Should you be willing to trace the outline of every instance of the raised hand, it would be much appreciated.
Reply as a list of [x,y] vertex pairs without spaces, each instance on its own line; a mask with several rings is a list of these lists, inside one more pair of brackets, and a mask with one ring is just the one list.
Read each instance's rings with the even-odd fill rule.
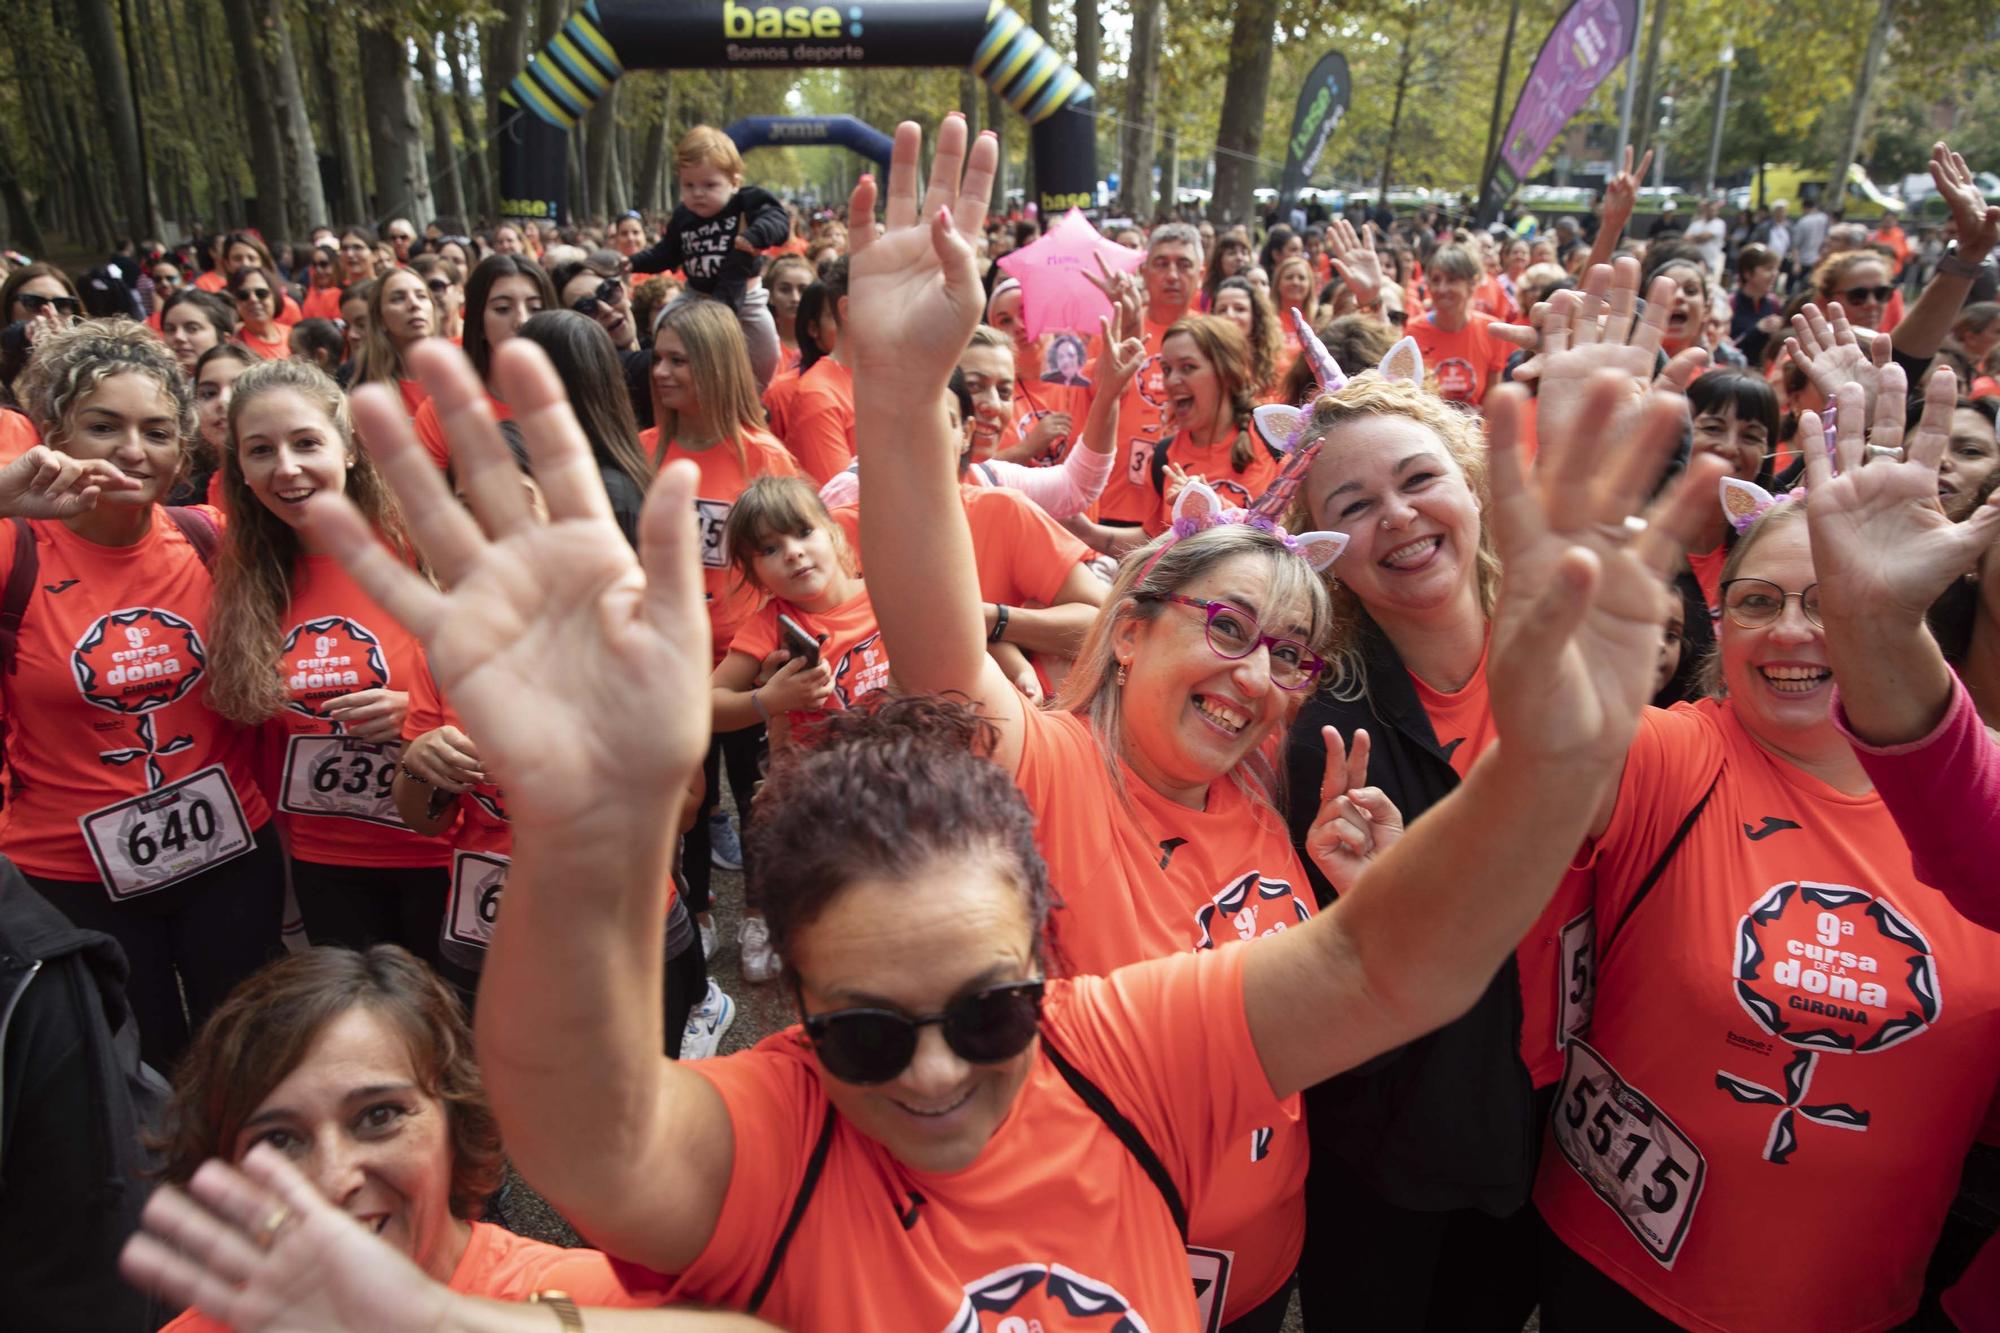
[[1676,394],[1656,393],[1634,403],[1629,370],[1606,368],[1580,384],[1564,378],[1546,382],[1538,416],[1540,452],[1531,478],[1524,476],[1516,445],[1525,390],[1507,385],[1487,401],[1492,503],[1490,518],[1505,574],[1494,615],[1488,677],[1497,732],[1510,759],[1601,765],[1614,774],[1653,686],[1661,624],[1669,608],[1666,578],[1712,506],[1723,460],[1698,456],[1649,508],[1645,501],[1678,449],[1686,406]]
[[155,1192],[142,1212],[141,1229],[125,1244],[119,1268],[133,1284],[173,1302],[189,1305],[243,1333],[340,1333],[361,1328],[389,1333],[431,1333],[446,1326],[454,1296],[356,1220],[326,1201],[275,1149],[259,1145],[246,1156],[241,1171],[215,1159],[200,1166],[184,1191],[165,1185]]
[[1084,277],[1110,301],[1119,320],[1120,337],[1136,337],[1143,327],[1144,288],[1134,273],[1111,270],[1100,253],[1092,255],[1099,272],[1095,275],[1085,272]]
[[1135,336],[1112,337],[1110,319],[1100,317],[1100,354],[1094,370],[1096,392],[1103,393],[1108,389],[1115,395],[1125,387],[1143,364],[1147,355],[1144,340]]
[[2000,207],[1988,204],[1964,158],[1940,140],[1934,147],[1929,166],[1932,177],[1953,218],[1958,257],[1970,263],[1980,263],[2000,241]]
[[1854,330],[1840,303],[1833,302],[1823,311],[1811,303],[1791,319],[1796,336],[1786,339],[1786,353],[1803,368],[1809,380],[1827,404],[1835,403],[1840,387],[1851,383],[1860,386],[1865,397],[1862,420],[1873,419],[1884,367],[1890,363],[1893,345],[1889,334]]
[[1367,785],[1367,766],[1371,745],[1367,730],[1358,730],[1350,752],[1334,726],[1321,728],[1327,755],[1318,811],[1306,837],[1306,851],[1337,892],[1345,895],[1359,880],[1367,865],[1402,836],[1404,826],[1400,811],[1381,789]]
[[1608,229],[1614,234],[1622,233],[1635,209],[1638,190],[1653,160],[1653,150],[1649,148],[1634,170],[1632,146],[1627,145],[1624,152],[1622,169],[1607,182],[1601,209],[1601,228]]
[[[1643,316],[1637,315],[1639,265],[1629,257],[1590,269],[1582,292],[1558,292],[1547,305],[1538,334],[1538,351],[1514,371],[1514,382],[1538,381],[1537,434],[1567,436],[1580,428],[1575,415],[1587,400],[1586,388],[1601,372],[1618,371],[1623,391],[1614,411],[1622,411],[1637,403],[1656,382],[1655,371],[1673,300],[1673,280],[1664,274],[1654,280]],[[1681,392],[1706,364],[1706,351],[1691,347],[1671,358],[1658,377],[1659,386]]]
[[1326,228],[1325,237],[1343,279],[1362,307],[1371,307],[1379,300],[1384,281],[1380,260],[1373,246],[1372,223],[1366,233],[1359,233],[1345,217],[1336,219]]
[[77,458],[44,445],[36,445],[0,470],[0,516],[52,519],[70,518],[93,509],[104,492],[141,491],[144,483],[127,475],[109,460]]
[[1852,617],[1920,626],[1930,606],[1952,581],[1975,566],[2000,536],[2000,496],[1980,507],[1962,523],[1953,523],[1940,508],[1937,489],[1938,467],[1948,446],[1957,387],[1952,370],[1940,369],[1928,383],[1920,424],[1904,434],[1905,372],[1893,363],[1882,372],[1882,392],[1867,430],[1858,386],[1841,386],[1833,459],[1829,458],[1819,414],[1803,413],[1797,435],[1805,450],[1806,506],[1816,575],[1829,628]]
[[505,787],[518,839],[530,828],[568,841],[653,827],[707,746],[709,710],[690,703],[706,699],[710,659],[692,512],[695,469],[672,464],[654,481],[641,522],[641,552],[637,559],[615,523],[587,440],[545,355],[531,341],[513,340],[496,349],[495,377],[521,428],[550,517],[546,524],[534,518],[516,461],[494,423],[484,387],[461,353],[439,340],[426,340],[408,354],[443,421],[471,513],[455,499],[414,435],[400,397],[368,385],[354,395],[356,421],[443,589],[434,586],[391,555],[344,495],[315,497],[306,511],[306,528],[388,612],[421,641],[440,688],[477,742],[485,776]]
[[940,128],[929,187],[920,202],[916,188],[922,132],[914,122],[903,122],[896,131],[886,209],[886,232],[879,239],[870,233],[878,185],[865,174],[851,196],[849,217],[857,222],[850,234],[849,307],[868,314],[843,326],[842,355],[878,394],[908,386],[925,403],[941,392],[985,306],[972,245],[982,228],[998,153],[997,140],[990,132],[981,134],[967,155],[965,118],[953,112]]

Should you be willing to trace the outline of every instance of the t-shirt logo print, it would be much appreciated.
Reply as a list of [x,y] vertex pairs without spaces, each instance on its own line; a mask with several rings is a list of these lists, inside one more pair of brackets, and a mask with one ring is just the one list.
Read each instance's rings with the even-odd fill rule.
[[1149,1325],[1121,1294],[1109,1285],[1054,1263],[1024,1263],[1003,1268],[965,1285],[965,1299],[943,1333],[1063,1333],[1086,1330],[1096,1333],[1149,1333]]
[[878,632],[870,635],[843,654],[834,670],[834,692],[842,707],[851,707],[857,700],[889,685],[889,663],[881,643],[881,636]]
[[364,690],[387,687],[389,672],[379,637],[357,622],[341,616],[327,616],[306,621],[292,628],[281,649],[280,659],[290,697],[287,707],[308,717],[321,718],[321,706],[335,699]]
[[97,707],[125,715],[143,714],[166,706],[189,694],[205,670],[205,653],[197,632],[190,623],[169,611],[143,607],[118,610],[97,619],[76,643],[72,654],[73,675],[82,698]]
[[1779,1107],[1762,1156],[1782,1166],[1797,1146],[1797,1118],[1822,1126],[1860,1132],[1869,1128],[1870,1112],[1811,1093],[1822,1055],[1866,1055],[1889,1049],[1926,1032],[1942,1011],[1936,956],[1921,931],[1887,901],[1855,887],[1805,881],[1776,884],[1751,907],[1739,924],[1733,980],[1739,1001],[1761,1028],[1798,1051],[1783,1070],[1783,1089],[1720,1069],[1716,1087],[1741,1103]]
[[1214,948],[1219,944],[1277,933],[1310,919],[1310,912],[1286,880],[1264,878],[1260,873],[1253,870],[1229,884],[1199,909],[1196,915],[1197,950]]

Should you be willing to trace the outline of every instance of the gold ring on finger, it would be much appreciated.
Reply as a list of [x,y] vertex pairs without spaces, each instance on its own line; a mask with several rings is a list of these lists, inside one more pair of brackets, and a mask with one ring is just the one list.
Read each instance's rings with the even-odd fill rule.
[[282,1203],[273,1208],[256,1232],[256,1241],[260,1248],[269,1249],[275,1242],[284,1227],[294,1217],[294,1210],[288,1205]]

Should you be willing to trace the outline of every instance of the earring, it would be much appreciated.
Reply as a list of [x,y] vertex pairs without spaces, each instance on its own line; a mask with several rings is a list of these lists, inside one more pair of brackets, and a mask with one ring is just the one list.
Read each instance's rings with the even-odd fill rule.
[[1115,678],[1118,686],[1122,688],[1128,683],[1129,675],[1129,665],[1121,662],[1117,669]]

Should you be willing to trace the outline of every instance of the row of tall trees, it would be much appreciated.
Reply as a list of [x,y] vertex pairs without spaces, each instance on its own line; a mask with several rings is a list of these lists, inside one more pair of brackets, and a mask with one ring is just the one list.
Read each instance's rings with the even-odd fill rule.
[[[0,233],[37,252],[48,234],[96,250],[118,235],[176,237],[195,225],[253,225],[278,242],[327,220],[497,216],[498,176],[492,146],[501,89],[568,16],[572,0],[13,0],[0,60]],[[1011,0],[1096,85],[1100,161],[1119,178],[1119,211],[1150,216],[1189,182],[1211,187],[1218,218],[1247,217],[1254,187],[1276,183],[1294,97],[1307,68],[1330,46],[1346,53],[1355,83],[1350,109],[1317,172],[1320,182],[1473,190],[1488,160],[1495,116],[1507,114],[1565,0]],[[1951,133],[1985,163],[2000,159],[2000,94],[1978,72],[2000,57],[2000,9],[1982,0],[1821,0],[1812,5],[1743,6],[1739,0],[1652,0],[1639,54],[1634,142],[1660,141],[1671,180],[1701,177],[1725,59],[1734,79],[1717,168],[1725,179],[1768,160],[1823,164],[1832,179],[1845,160],[1865,161],[1879,179],[1919,170],[1930,139]],[[625,207],[663,208],[671,199],[670,144],[687,124],[778,112],[848,112],[881,125],[910,115],[930,125],[954,106],[1003,134],[1011,187],[1032,189],[1033,162],[1021,124],[970,77],[956,70],[749,70],[627,74],[570,137],[571,208],[580,216],[607,217]],[[857,166],[845,156],[790,148],[758,154],[752,174],[779,185],[838,195]],[[1615,122],[1623,76],[1610,81],[1577,119],[1585,126]]]

